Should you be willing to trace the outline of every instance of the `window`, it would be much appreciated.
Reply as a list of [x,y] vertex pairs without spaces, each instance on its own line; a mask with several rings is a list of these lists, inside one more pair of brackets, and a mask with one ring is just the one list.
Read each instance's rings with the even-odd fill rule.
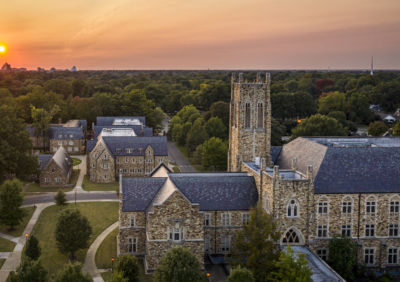
[[153,159],[147,159],[147,163],[152,163],[153,161]]
[[53,152],[56,152],[58,148],[57,147],[53,147]]
[[328,212],[328,202],[324,201],[323,202],[319,202],[318,205],[318,213],[321,214],[327,214]]
[[55,171],[54,167],[53,169],[52,167],[51,172],[54,173]]
[[74,145],[73,141],[69,141],[69,145]]
[[245,128],[250,128],[250,114],[251,116],[250,109],[250,103],[246,103],[245,106]]
[[131,253],[136,253],[137,251],[137,238],[133,238],[132,237],[128,238],[128,252]]
[[143,159],[141,157],[139,160],[139,163],[143,163]]
[[74,151],[77,152],[79,151],[79,148],[78,147],[74,147]]
[[366,224],[365,227],[365,236],[367,237],[371,237],[375,236],[375,225],[373,224]]
[[263,128],[264,117],[263,104],[264,103],[258,103],[257,109],[258,113],[257,126],[257,128]]
[[109,167],[108,163],[103,163],[102,165],[103,169],[108,169]]
[[129,171],[131,174],[134,173],[134,169],[130,169]]
[[352,213],[352,202],[350,201],[344,201],[342,204],[342,213],[346,213],[348,214]]
[[119,173],[123,173],[123,169],[121,168],[117,170]]
[[50,178],[45,178],[44,181],[45,179],[45,183],[49,183],[50,182]]
[[399,209],[400,203],[399,201],[391,201],[390,204],[390,212],[393,213],[399,213]]
[[351,225],[342,225],[342,232],[341,230],[342,237],[347,236],[347,237],[351,237]]
[[250,215],[249,213],[243,213],[242,216],[242,222],[245,226],[246,225],[249,223]]
[[325,249],[319,249],[317,250],[317,254],[322,260],[326,261],[327,259],[327,250]]
[[146,168],[145,171],[146,174],[150,173],[150,169],[148,168]]
[[366,213],[375,213],[376,207],[376,202],[374,201],[367,201],[366,204]]
[[206,253],[210,251],[210,238],[209,236],[205,236],[204,245],[204,249]]
[[104,155],[104,160],[107,160],[108,158],[107,154]]
[[221,222],[222,220],[222,225],[225,226],[230,226],[231,224],[231,215],[228,213],[222,213],[222,218]]
[[162,163],[163,161],[162,157],[161,159],[160,157],[158,160],[159,163]]
[[211,215],[209,213],[205,213],[207,214],[204,214],[204,226],[210,226],[210,225],[211,221],[210,223]]
[[125,157],[125,163],[128,163],[129,162],[129,158],[127,157]]
[[57,177],[58,178],[55,178],[56,183],[60,183],[61,181],[61,179]]
[[68,152],[72,152],[72,147],[68,147],[67,150]]
[[120,160],[118,156],[116,159],[116,163],[119,164],[120,162]]
[[107,175],[104,175],[104,179],[107,179]]
[[179,227],[179,224],[176,224],[175,227],[169,229],[169,239],[175,241],[179,241],[183,240],[183,227]]
[[127,169],[125,167],[123,170],[123,173],[127,173]]
[[134,158],[132,158],[132,163],[135,163],[136,161],[136,159]]
[[147,155],[151,156],[149,155],[151,155],[151,150],[148,150]]
[[365,248],[364,251],[364,261],[366,265],[373,265],[374,263],[375,250],[372,248]]
[[300,243],[300,239],[299,236],[295,230],[291,229],[287,231],[282,241],[282,243],[286,244],[289,243]]
[[116,148],[116,153],[120,153],[121,151],[121,149],[120,148]]
[[399,233],[399,228],[398,224],[390,224],[389,227],[389,236],[394,237],[398,237]]
[[292,199],[289,203],[287,207],[287,216],[290,217],[297,217],[298,215],[298,206],[296,201]]
[[142,169],[140,168],[138,168],[137,171],[138,173],[142,173]]
[[397,264],[398,262],[398,249],[396,248],[389,248],[388,251],[388,264]]
[[230,250],[230,236],[223,236],[221,239],[221,251],[224,252],[229,252]]
[[65,140],[64,143],[64,145],[67,145],[67,140]]
[[68,136],[71,138],[73,138],[73,135],[71,134]]
[[318,228],[317,233],[317,237],[321,238],[325,238],[328,237],[328,229],[327,225],[319,225]]
[[[58,145],[61,146],[62,145],[62,141],[58,141]],[[55,146],[55,148],[56,148],[56,147]]]
[[130,227],[134,227],[135,225],[135,217],[133,216],[131,216],[129,220],[130,226]]
[[62,138],[62,134],[60,134],[57,136],[61,139]]

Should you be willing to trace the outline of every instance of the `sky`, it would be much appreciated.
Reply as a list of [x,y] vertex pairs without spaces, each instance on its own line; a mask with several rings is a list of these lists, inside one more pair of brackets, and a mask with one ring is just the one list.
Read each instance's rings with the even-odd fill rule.
[[25,67],[32,69],[42,67],[71,68],[74,64],[79,69],[329,69],[369,69],[373,55],[375,69],[400,69],[400,0],[190,0],[13,0],[0,3],[0,42],[7,44],[7,54],[0,54],[0,65],[7,61],[14,67]]

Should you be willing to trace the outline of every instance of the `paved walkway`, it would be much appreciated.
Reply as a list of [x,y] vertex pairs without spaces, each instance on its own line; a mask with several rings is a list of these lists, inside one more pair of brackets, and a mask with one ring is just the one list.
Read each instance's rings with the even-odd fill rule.
[[9,257],[10,253],[11,252],[0,252],[0,259],[7,259]]
[[95,261],[95,257],[97,250],[100,246],[104,239],[114,230],[118,227],[118,221],[117,221],[110,226],[99,235],[88,249],[83,267],[83,271],[88,273],[92,276],[94,281],[97,282],[104,282],[100,274],[102,271],[98,269],[97,268]]
[[175,145],[173,142],[169,141],[167,143],[168,150],[168,154],[169,162],[175,162],[179,167],[182,173],[183,172],[196,172],[196,171],[185,157],[179,150]]
[[87,192],[82,187],[82,185],[84,177],[86,174],[87,167],[86,166],[86,155],[82,156],[81,155],[77,156],[72,156],[81,160],[82,162],[78,165],[73,168],[78,169],[80,169],[80,173],[75,187],[74,186],[74,191],[76,188],[77,193],[83,193]]
[[19,237],[14,237],[10,235],[2,233],[0,233],[0,237],[7,240],[11,241],[15,243],[18,243]]

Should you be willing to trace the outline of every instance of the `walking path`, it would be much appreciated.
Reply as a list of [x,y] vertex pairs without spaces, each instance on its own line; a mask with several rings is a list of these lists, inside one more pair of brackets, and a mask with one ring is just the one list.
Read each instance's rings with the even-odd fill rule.
[[11,241],[15,243],[18,243],[19,237],[14,237],[10,235],[2,233],[0,233],[0,237],[7,240]]
[[82,185],[84,177],[86,174],[87,167],[86,166],[86,156],[73,156],[73,157],[81,160],[81,162],[80,164],[76,166],[79,170],[80,168],[80,173],[76,184],[74,188],[74,191],[75,189],[77,193],[83,193],[87,192],[82,187]]
[[173,142],[169,141],[167,142],[168,152],[168,157],[170,162],[175,162],[179,167],[182,173],[183,172],[196,172],[196,171],[185,157],[179,150],[175,145]]
[[117,221],[110,226],[99,235],[88,249],[83,267],[83,271],[88,273],[92,276],[94,281],[97,282],[104,282],[104,281],[100,274],[102,271],[98,269],[97,268],[95,261],[95,257],[97,250],[105,238],[114,230],[118,227],[118,221]]
[[10,252],[0,252],[0,259],[7,259],[10,254]]

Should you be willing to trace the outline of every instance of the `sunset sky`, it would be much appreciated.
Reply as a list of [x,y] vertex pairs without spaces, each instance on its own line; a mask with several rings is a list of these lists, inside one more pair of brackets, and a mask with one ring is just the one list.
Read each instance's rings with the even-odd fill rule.
[[7,61],[14,67],[26,67],[33,70],[39,67],[71,68],[74,64],[80,69],[307,69],[338,69],[368,69],[373,55],[376,68],[400,69],[400,0],[246,0],[35,0],[2,1],[0,5],[0,41],[8,46],[7,54],[0,54],[0,65]]

